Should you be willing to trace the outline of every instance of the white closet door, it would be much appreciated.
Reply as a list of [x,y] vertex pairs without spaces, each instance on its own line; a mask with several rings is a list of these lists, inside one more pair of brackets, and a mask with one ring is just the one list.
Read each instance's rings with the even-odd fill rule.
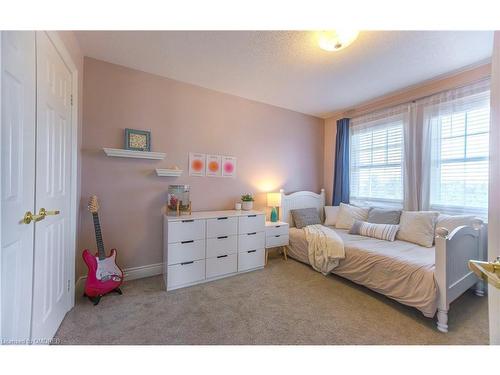
[[34,222],[25,225],[22,220],[25,212],[34,210],[35,165],[35,33],[3,31],[1,37],[1,165],[1,246],[0,251],[1,279],[0,283],[1,303],[1,337],[3,343],[27,342],[30,338],[32,293]]
[[72,103],[71,105],[72,76],[70,71],[45,32],[37,32],[37,131],[36,140],[37,146],[36,169],[36,207],[37,213],[43,208],[48,211],[59,210],[60,214],[48,216],[35,226],[35,259],[32,336],[33,340],[47,340],[52,338],[69,308],[71,304],[69,279],[70,260],[71,233],[70,228],[71,156],[72,152],[71,133]]
[[[500,256],[500,193],[498,187],[500,183],[500,156],[498,152],[500,145],[500,31],[495,31],[492,64],[491,89],[491,112],[490,135],[490,166],[489,197],[489,207],[488,212],[489,216],[488,239],[488,260],[493,261]],[[488,295],[489,301],[489,314],[490,344],[495,345],[500,345],[500,290],[489,285]]]

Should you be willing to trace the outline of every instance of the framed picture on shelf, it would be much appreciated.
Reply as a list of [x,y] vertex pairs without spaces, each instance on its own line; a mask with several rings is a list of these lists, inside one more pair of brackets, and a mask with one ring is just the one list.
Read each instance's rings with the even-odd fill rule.
[[149,131],[140,130],[125,128],[125,149],[129,150],[138,151],[151,151],[151,132]]

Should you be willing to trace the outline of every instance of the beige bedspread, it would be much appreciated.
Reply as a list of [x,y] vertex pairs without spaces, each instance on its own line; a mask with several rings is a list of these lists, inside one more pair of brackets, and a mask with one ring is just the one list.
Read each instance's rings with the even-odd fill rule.
[[[331,272],[335,274],[367,287],[399,302],[416,308],[428,317],[434,317],[436,310],[437,289],[434,278],[435,249],[423,247],[403,241],[390,242],[356,235],[351,235],[345,230],[334,229],[344,241],[345,259],[341,260],[339,265]],[[309,265],[308,252],[308,243],[303,229],[290,228],[290,238],[289,255],[294,258]]]

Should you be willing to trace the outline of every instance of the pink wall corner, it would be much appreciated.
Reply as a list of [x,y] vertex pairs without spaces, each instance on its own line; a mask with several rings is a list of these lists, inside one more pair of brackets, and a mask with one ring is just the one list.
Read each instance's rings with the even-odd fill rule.
[[[301,190],[319,191],[323,186],[324,146],[324,121],[318,118],[180,82],[93,59],[84,58],[84,100],[82,158],[82,187],[81,222],[79,239],[80,249],[96,247],[91,217],[86,211],[86,201],[90,195],[97,194],[101,200],[100,214],[105,246],[118,248],[120,266],[124,268],[135,267],[162,262],[162,218],[169,184],[191,184],[191,198],[194,210],[232,209],[242,193],[253,192],[256,196],[256,208],[263,208],[266,203],[266,192],[284,188],[286,192]],[[160,161],[105,157],[102,147],[123,148],[125,127],[152,131],[152,150],[166,152],[166,158]],[[189,177],[188,172],[188,155],[189,151],[237,156],[237,178]],[[155,168],[166,168],[173,165],[179,166],[185,172],[178,178],[155,176]],[[78,275],[84,275],[85,269],[78,253]]]

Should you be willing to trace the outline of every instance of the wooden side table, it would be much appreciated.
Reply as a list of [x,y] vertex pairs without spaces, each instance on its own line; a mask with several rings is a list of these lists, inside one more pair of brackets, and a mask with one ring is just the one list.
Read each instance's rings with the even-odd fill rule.
[[267,266],[268,259],[268,255],[269,249],[273,248],[282,247],[283,249],[284,259],[287,260],[287,248],[285,247],[289,245],[289,224],[285,222],[273,222],[267,221],[265,225],[266,241],[266,252],[265,263]]

